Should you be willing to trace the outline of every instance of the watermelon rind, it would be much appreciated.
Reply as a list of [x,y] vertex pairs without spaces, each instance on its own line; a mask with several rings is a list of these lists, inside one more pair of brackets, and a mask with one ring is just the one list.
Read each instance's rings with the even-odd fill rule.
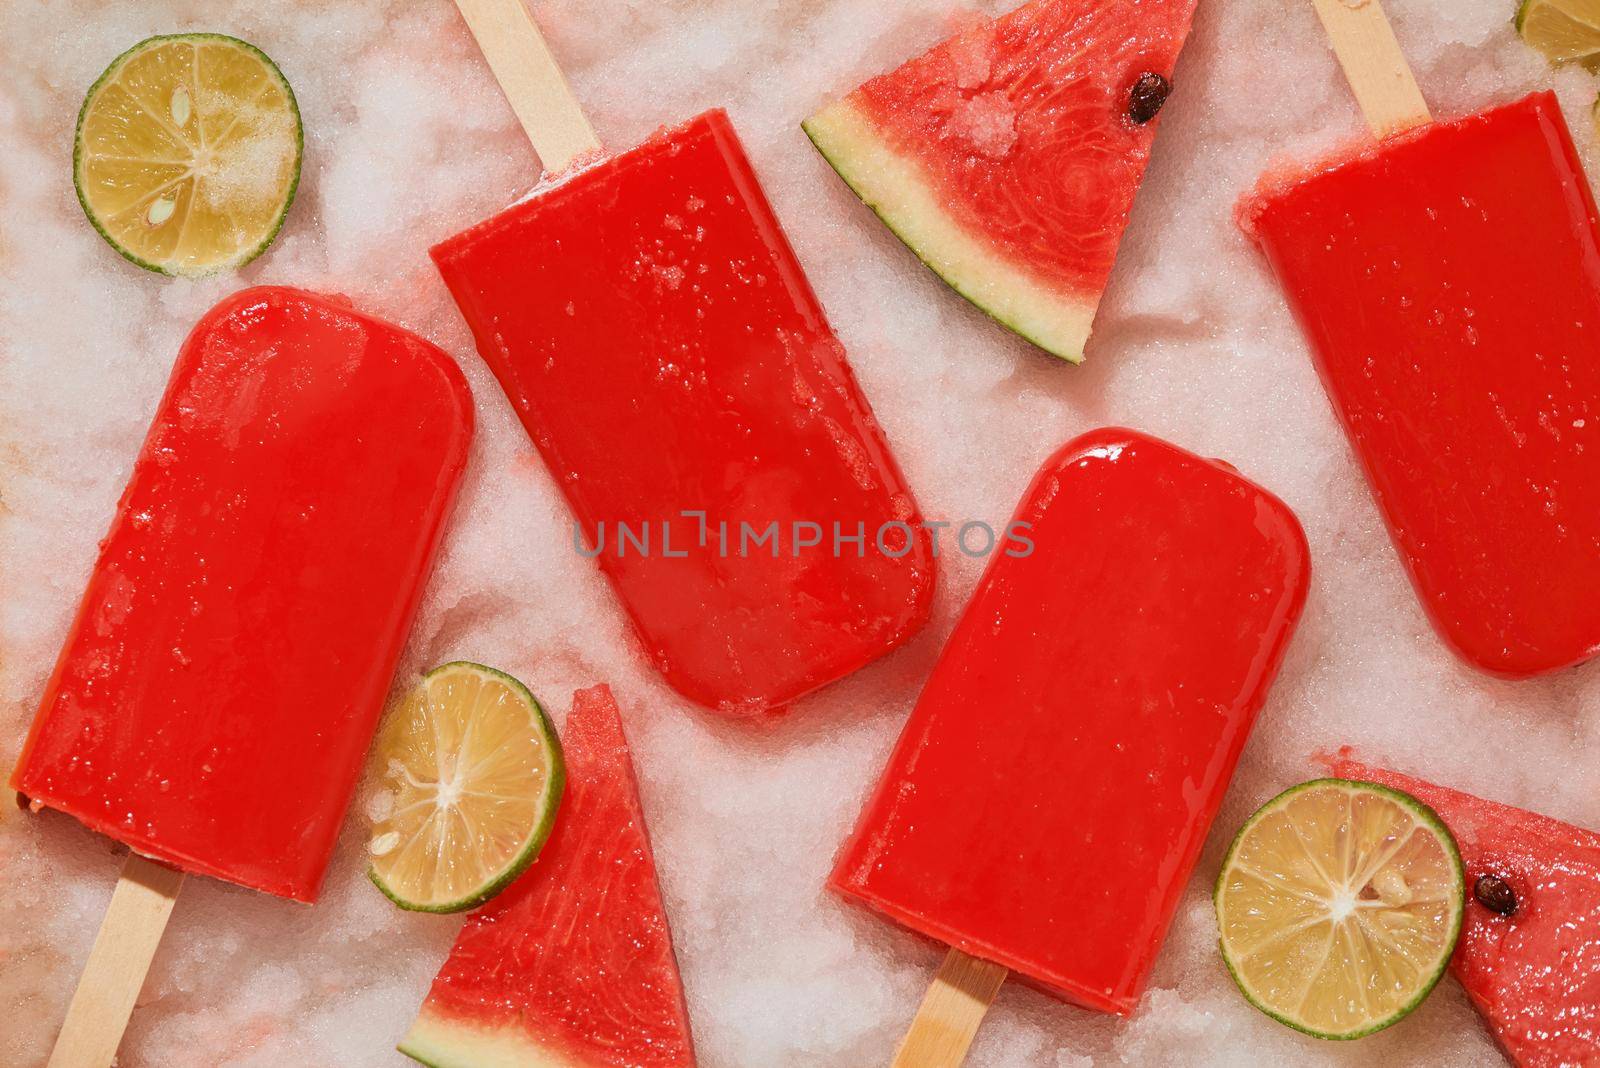
[[588,1068],[583,1063],[553,1051],[532,1040],[526,1031],[510,1026],[489,1026],[432,1012],[425,1005],[408,1033],[396,1047],[398,1051],[431,1068]]
[[896,150],[848,97],[825,108],[801,123],[806,134],[830,165],[864,203],[945,283],[1002,325],[1050,353],[1075,364],[1081,362],[1099,297],[1078,297],[1050,287],[967,231],[940,204],[941,196],[913,158]]

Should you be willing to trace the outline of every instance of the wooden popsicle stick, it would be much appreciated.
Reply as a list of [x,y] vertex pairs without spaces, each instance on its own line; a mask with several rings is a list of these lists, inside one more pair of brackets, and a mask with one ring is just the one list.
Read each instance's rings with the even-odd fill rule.
[[1312,0],[1339,62],[1374,135],[1379,138],[1431,121],[1431,116],[1379,0]]
[[547,174],[565,170],[576,158],[598,151],[601,145],[523,0],[454,0],[503,91],[533,145]]
[[957,1068],[964,1061],[975,1034],[988,1009],[1008,975],[1008,968],[969,955],[951,947],[929,988],[907,1033],[896,1052],[890,1068]]
[[184,877],[182,873],[136,854],[128,855],[51,1054],[46,1068],[107,1068],[111,1065]]

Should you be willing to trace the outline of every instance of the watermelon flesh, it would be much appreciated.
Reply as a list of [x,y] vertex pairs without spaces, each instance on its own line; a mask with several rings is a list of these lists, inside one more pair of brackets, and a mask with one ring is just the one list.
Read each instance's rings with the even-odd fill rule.
[[980,23],[861,87],[802,123],[810,139],[844,180],[931,269],[996,320],[1054,354],[1078,363],[1150,153],[1159,105],[1172,70],[1190,26],[1195,0],[1033,0],[998,20]]
[[562,736],[567,772],[566,794],[554,828],[538,859],[512,886],[468,919],[399,1050],[433,1068],[683,1068],[695,1062],[686,1006],[622,722],[609,688],[601,686],[578,692]]
[[[1600,834],[1529,811],[1500,804],[1357,762],[1346,748],[1324,761],[1338,777],[1377,782],[1405,791],[1434,808],[1456,837],[1465,868],[1468,897],[1461,937],[1450,967],[1512,1061],[1523,1068],[1550,1068],[1600,1064]],[[1516,897],[1515,911],[1504,917],[1474,899],[1476,879],[1485,874],[1505,880]]]

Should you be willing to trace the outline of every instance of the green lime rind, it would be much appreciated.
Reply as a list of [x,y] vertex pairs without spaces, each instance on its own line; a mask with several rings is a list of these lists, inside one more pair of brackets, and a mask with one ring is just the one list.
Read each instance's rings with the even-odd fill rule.
[[1445,844],[1458,888],[1447,947],[1434,971],[1405,1005],[1389,1015],[1355,1030],[1339,1033],[1320,1031],[1273,1009],[1255,996],[1219,937],[1218,942],[1219,955],[1241,994],[1253,1007],[1280,1023],[1309,1036],[1325,1041],[1349,1041],[1363,1038],[1389,1027],[1410,1014],[1429,996],[1447,969],[1461,930],[1465,912],[1465,871],[1453,833],[1432,808],[1412,795],[1385,785],[1366,781],[1327,777],[1311,780],[1288,788],[1258,808],[1238,831],[1225,856],[1212,895],[1220,926],[1221,897],[1228,874],[1232,869],[1235,856],[1251,829],[1266,815],[1286,805],[1294,796],[1311,789],[1332,787],[1384,795],[1411,812]]
[[[230,35],[206,32],[155,35],[140,41],[117,56],[90,87],[80,108],[74,132],[73,167],[75,193],[86,218],[106,243],[125,259],[141,268],[170,277],[202,277],[239,268],[259,257],[277,239],[296,197],[301,177],[304,152],[303,122],[293,88],[275,62],[255,45]],[[180,272],[146,260],[129,250],[112,237],[95,213],[85,194],[83,168],[85,161],[83,129],[92,104],[102,88],[117,75],[126,63],[151,47],[173,41],[194,42],[208,41],[228,43],[253,54],[282,86],[295,120],[295,153],[294,164],[283,206],[275,222],[258,245],[231,261],[211,265],[200,271]]]
[[409,900],[388,885],[372,864],[367,867],[367,878],[397,907],[409,911],[439,914],[462,912],[478,907],[499,894],[529,867],[539,854],[553,829],[563,795],[566,778],[564,756],[559,737],[542,705],[521,681],[500,670],[470,661],[452,661],[433,668],[422,677],[425,682],[447,672],[467,671],[495,678],[520,694],[536,714],[539,732],[549,771],[541,799],[541,813],[520,850],[502,871],[467,895],[455,900],[434,904]]

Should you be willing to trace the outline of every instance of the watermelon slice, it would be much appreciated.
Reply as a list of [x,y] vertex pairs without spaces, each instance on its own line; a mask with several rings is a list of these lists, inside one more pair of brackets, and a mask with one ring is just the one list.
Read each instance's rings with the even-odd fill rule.
[[[1381,783],[1408,792],[1433,808],[1456,836],[1467,875],[1468,901],[1460,939],[1450,967],[1514,1064],[1530,1068],[1600,1064],[1600,834],[1522,809],[1507,806],[1357,762],[1345,748],[1324,761],[1337,776]],[[1476,895],[1475,883],[1490,875]]]
[[1142,174],[1176,59],[1189,29],[1196,0],[1033,0],[998,20],[981,23],[862,86],[802,123],[807,135],[842,178],[927,265],[957,291],[1007,327],[1057,356],[1079,363]]
[[578,691],[563,734],[568,790],[555,827],[535,864],[503,893],[468,919],[399,1050],[433,1068],[679,1068],[695,1065],[687,1011],[628,748],[617,707],[607,686]]

